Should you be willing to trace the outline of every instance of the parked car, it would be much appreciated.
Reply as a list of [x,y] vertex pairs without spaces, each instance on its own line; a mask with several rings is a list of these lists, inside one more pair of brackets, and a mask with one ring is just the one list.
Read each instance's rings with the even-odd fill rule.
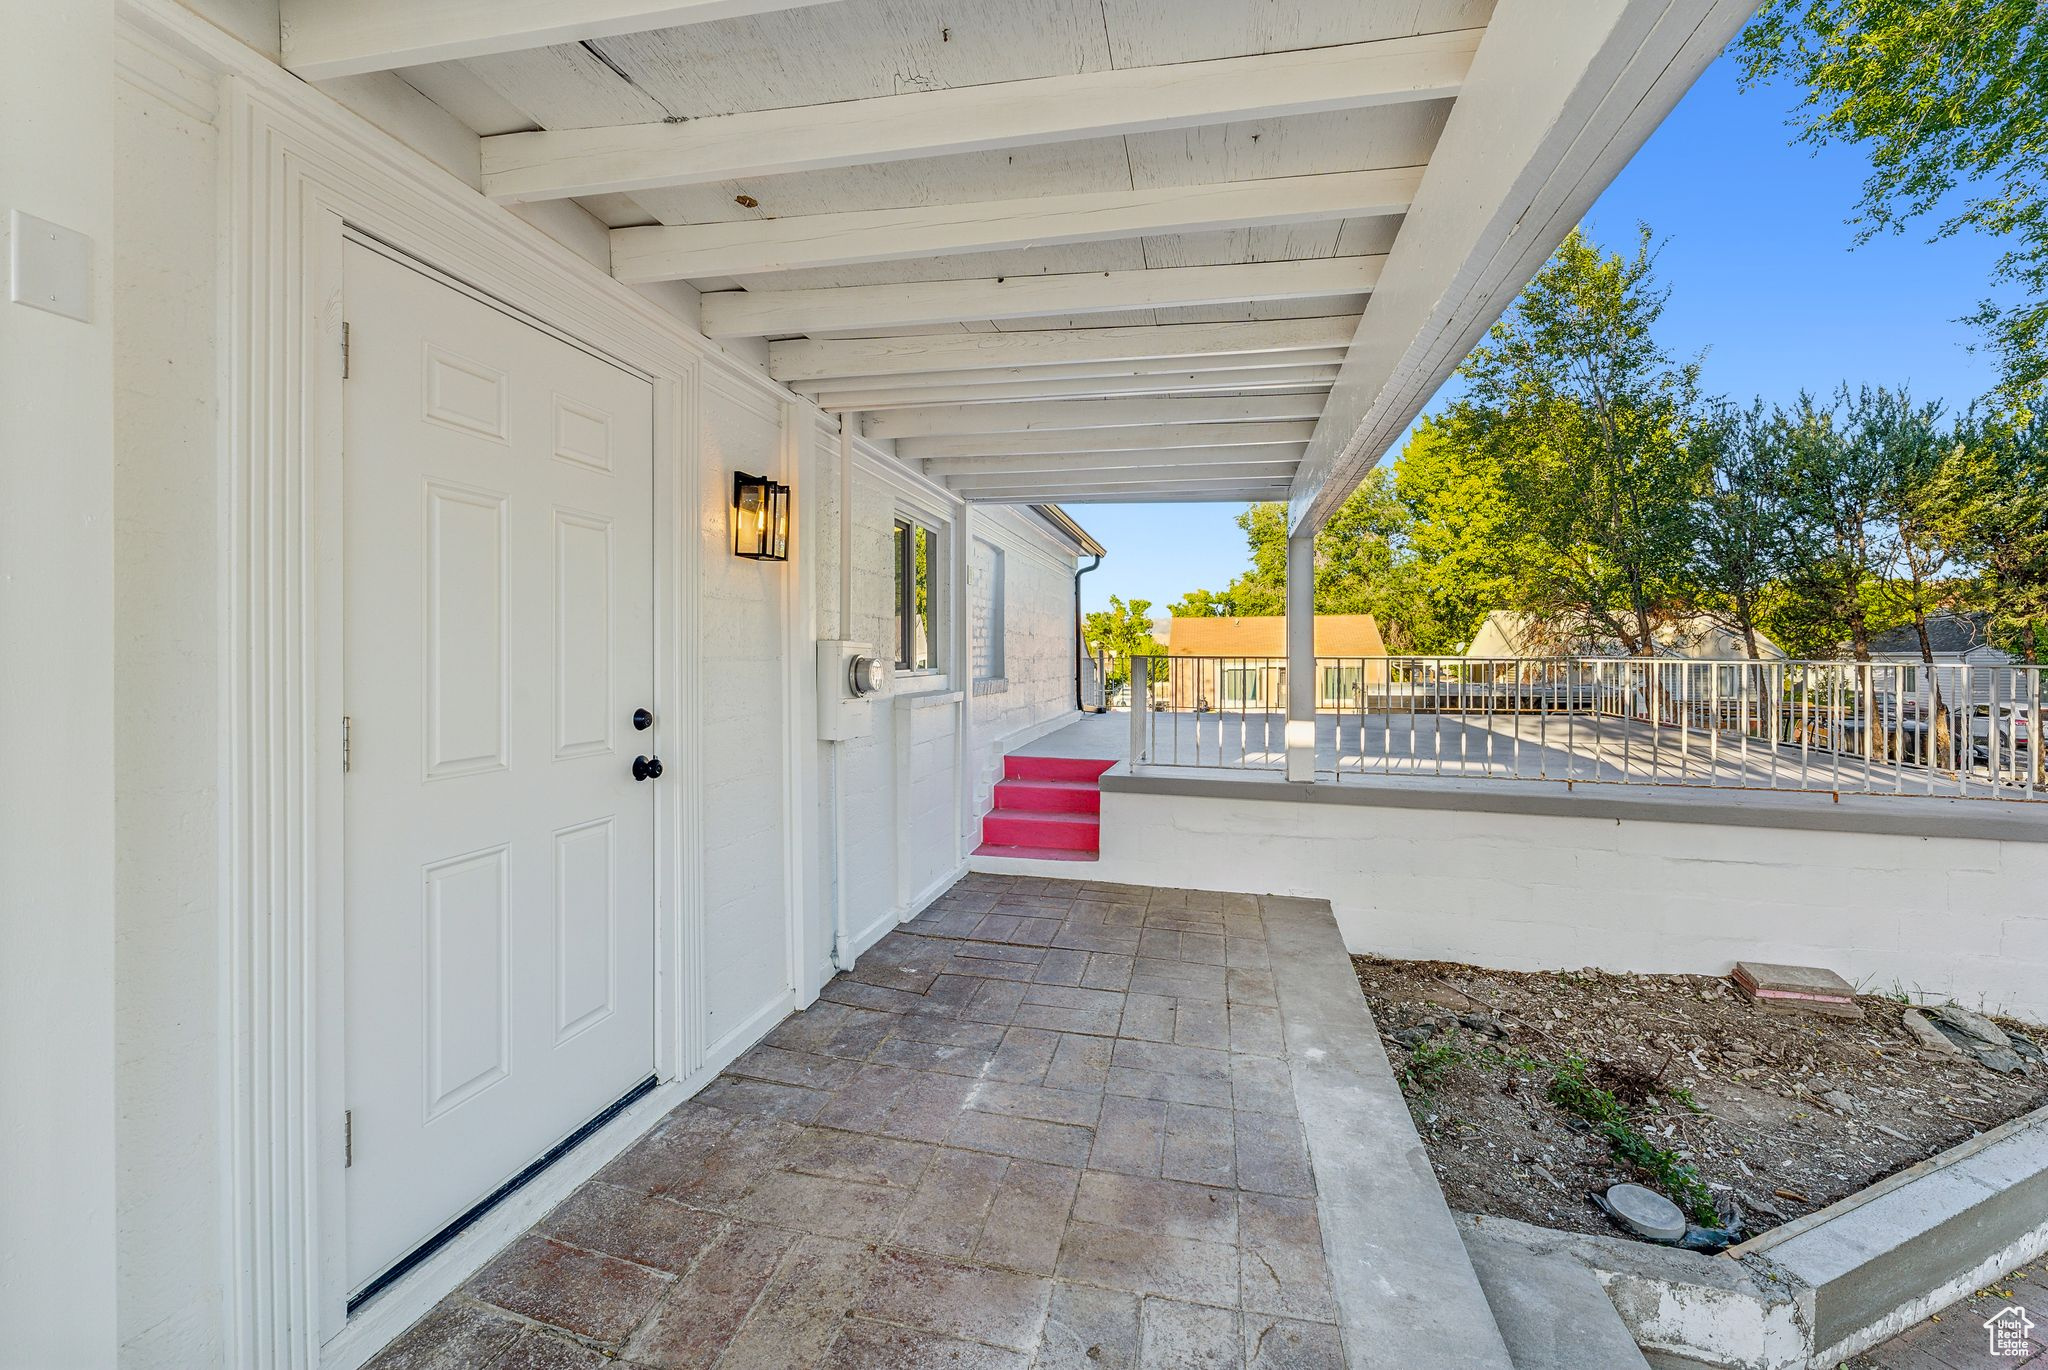
[[[2023,704],[2001,704],[1997,706],[1997,743],[2000,754],[2009,756],[2017,752],[2031,751],[2031,707]],[[1993,706],[1987,702],[1974,707],[1970,726],[1973,749],[1980,760],[1988,760],[1991,747]]]

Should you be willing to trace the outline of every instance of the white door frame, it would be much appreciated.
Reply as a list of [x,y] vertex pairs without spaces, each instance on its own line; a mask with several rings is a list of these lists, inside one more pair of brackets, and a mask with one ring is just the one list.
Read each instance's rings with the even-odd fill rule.
[[[251,1370],[349,1370],[369,1357],[554,1201],[727,1063],[709,1056],[703,1017],[702,919],[702,798],[694,784],[702,730],[692,691],[698,656],[698,394],[705,367],[803,413],[788,392],[689,333],[671,316],[171,0],[116,0],[128,31],[220,80],[223,256],[220,640],[223,1166],[227,1339],[231,1364]],[[664,1084],[357,1315],[343,1320],[341,1093],[340,505],[342,240],[349,228],[376,238],[650,378],[655,388],[655,702],[676,781],[656,796],[656,1068]],[[809,576],[807,537],[784,574]]]

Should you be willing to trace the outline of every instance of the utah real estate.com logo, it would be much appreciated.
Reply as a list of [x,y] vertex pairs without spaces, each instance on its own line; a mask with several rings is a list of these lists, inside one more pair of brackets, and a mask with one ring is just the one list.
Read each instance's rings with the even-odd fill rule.
[[2026,1357],[2038,1348],[2032,1345],[2030,1336],[2035,1324],[2023,1307],[2015,1305],[2002,1310],[1983,1324],[1988,1334],[1990,1355],[2005,1357]]

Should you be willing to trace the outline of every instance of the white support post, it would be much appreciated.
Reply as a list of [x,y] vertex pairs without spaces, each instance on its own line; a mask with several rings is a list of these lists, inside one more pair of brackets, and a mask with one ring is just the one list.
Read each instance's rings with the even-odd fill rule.
[[1288,674],[1285,736],[1286,778],[1293,782],[1314,782],[1316,769],[1315,666],[1314,635],[1314,534],[1312,528],[1289,538],[1287,546],[1285,604],[1285,631]]

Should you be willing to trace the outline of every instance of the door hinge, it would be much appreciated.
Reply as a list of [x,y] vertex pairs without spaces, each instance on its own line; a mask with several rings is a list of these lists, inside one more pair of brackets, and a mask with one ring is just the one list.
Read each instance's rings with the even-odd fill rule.
[[342,768],[345,774],[351,769],[352,758],[351,754],[352,746],[352,721],[350,716],[344,716],[342,723]]
[[350,375],[351,353],[351,326],[348,322],[344,321],[341,327],[341,373],[343,379],[348,379]]
[[352,1167],[353,1159],[353,1139],[352,1110],[344,1110],[344,1168]]

